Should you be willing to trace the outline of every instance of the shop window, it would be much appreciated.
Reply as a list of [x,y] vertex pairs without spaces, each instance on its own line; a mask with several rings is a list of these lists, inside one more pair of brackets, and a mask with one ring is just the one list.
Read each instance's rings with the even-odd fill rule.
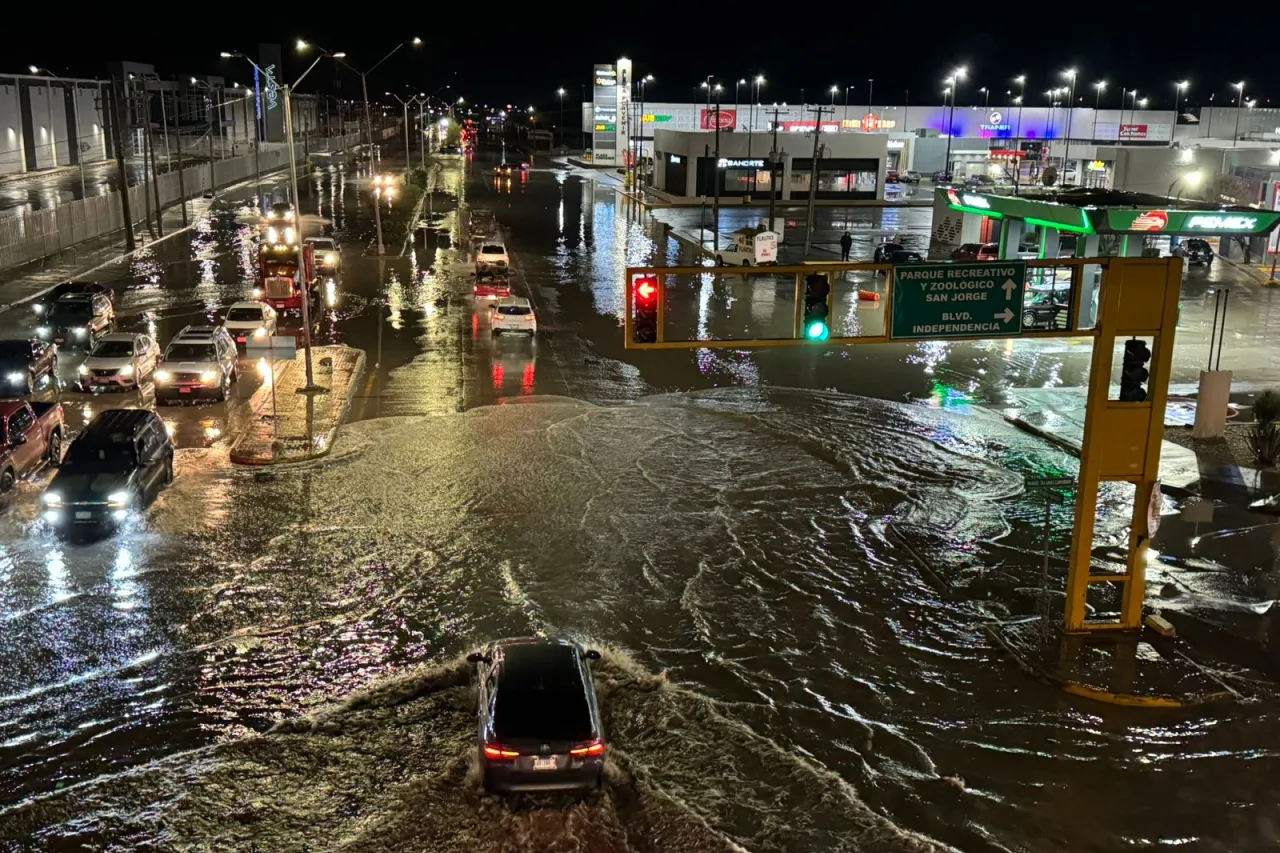
[[818,178],[818,192],[842,192],[875,193],[876,187],[877,175],[873,172],[838,170],[820,170]]
[[721,170],[722,176],[722,186],[725,192],[749,192],[751,187],[751,179],[756,170],[727,168]]

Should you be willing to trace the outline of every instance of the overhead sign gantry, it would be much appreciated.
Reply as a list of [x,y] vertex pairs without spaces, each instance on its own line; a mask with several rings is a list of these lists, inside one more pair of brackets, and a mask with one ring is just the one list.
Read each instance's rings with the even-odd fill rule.
[[[1139,629],[1142,619],[1147,548],[1155,527],[1149,508],[1159,489],[1159,464],[1182,271],[1181,258],[1071,258],[1049,261],[890,265],[876,264],[734,268],[685,267],[627,268],[625,295],[625,344],[628,349],[662,350],[678,349],[864,345],[923,340],[983,340],[997,338],[1093,338],[1093,343],[1063,622],[1067,633]],[[760,276],[794,280],[794,320],[787,336],[770,338],[668,337],[667,293],[708,275],[730,283]],[[1120,574],[1092,560],[1099,485],[1104,482],[1130,482],[1135,486],[1125,570]],[[859,285],[844,274],[887,273],[882,303],[888,307],[882,335],[831,336],[830,315],[840,287],[855,292]],[[1021,305],[1028,277],[1054,276],[1064,268],[1071,271],[1066,329],[1023,329]],[[1080,278],[1085,267],[1102,269],[1097,324],[1087,329],[1079,325]],[[1117,397],[1109,396],[1117,342],[1124,341]],[[1090,594],[1105,587],[1120,588],[1111,600]]]

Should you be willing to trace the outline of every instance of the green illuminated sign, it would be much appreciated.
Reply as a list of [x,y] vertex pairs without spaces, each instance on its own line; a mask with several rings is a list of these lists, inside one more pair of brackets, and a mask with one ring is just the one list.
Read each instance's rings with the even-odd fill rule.
[[670,115],[665,115],[645,114],[641,120],[645,123],[662,123],[671,121],[673,117]]
[[1073,233],[1090,234],[1095,232],[1085,211],[1078,207],[1009,196],[968,192],[956,188],[944,187],[936,189],[951,209],[997,218],[1011,217]]
[[1151,210],[1106,210],[1106,230],[1113,232],[1176,234],[1265,234],[1272,230],[1280,219],[1280,213],[1264,211],[1221,211]]
[[891,337],[895,339],[937,339],[955,337],[990,337],[1020,334],[1022,327],[1022,309],[1026,264],[1020,261],[998,261],[994,262],[931,264],[899,264],[894,266],[894,278]]

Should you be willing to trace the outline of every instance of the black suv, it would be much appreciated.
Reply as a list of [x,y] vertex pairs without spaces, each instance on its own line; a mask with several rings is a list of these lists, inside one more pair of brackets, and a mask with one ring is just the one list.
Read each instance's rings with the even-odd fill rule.
[[63,296],[53,303],[44,324],[38,327],[36,336],[44,340],[49,340],[66,348],[78,347],[88,351],[92,350],[99,336],[109,333],[115,325],[114,306],[108,296],[98,293],[71,293]]
[[603,785],[603,766],[606,747],[589,661],[599,660],[599,652],[586,650],[571,640],[529,638],[504,640],[493,643],[483,652],[470,655],[467,660],[477,666],[478,681],[479,755],[486,792],[593,789]]
[[174,448],[163,421],[153,412],[145,410],[105,410],[98,414],[72,443],[57,473],[43,495],[45,520],[59,530],[97,528],[122,524],[133,514],[144,509],[173,478]]
[[1183,241],[1175,248],[1173,254],[1185,258],[1189,265],[1212,265],[1215,256],[1211,247],[1204,239],[1192,238]]

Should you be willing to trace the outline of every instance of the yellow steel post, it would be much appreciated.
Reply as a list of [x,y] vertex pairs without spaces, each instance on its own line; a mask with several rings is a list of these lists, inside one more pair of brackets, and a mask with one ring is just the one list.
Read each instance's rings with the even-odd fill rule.
[[633,326],[633,294],[635,273],[629,268],[625,273],[624,290],[624,347],[629,347],[633,342],[634,331]]
[[656,341],[660,343],[664,342],[665,320],[665,276],[659,275],[655,277],[657,284],[656,302],[657,316]]
[[803,319],[803,308],[804,292],[801,272],[795,272],[795,279],[794,315],[793,320],[793,337],[798,340],[803,339],[803,331],[802,327]]

